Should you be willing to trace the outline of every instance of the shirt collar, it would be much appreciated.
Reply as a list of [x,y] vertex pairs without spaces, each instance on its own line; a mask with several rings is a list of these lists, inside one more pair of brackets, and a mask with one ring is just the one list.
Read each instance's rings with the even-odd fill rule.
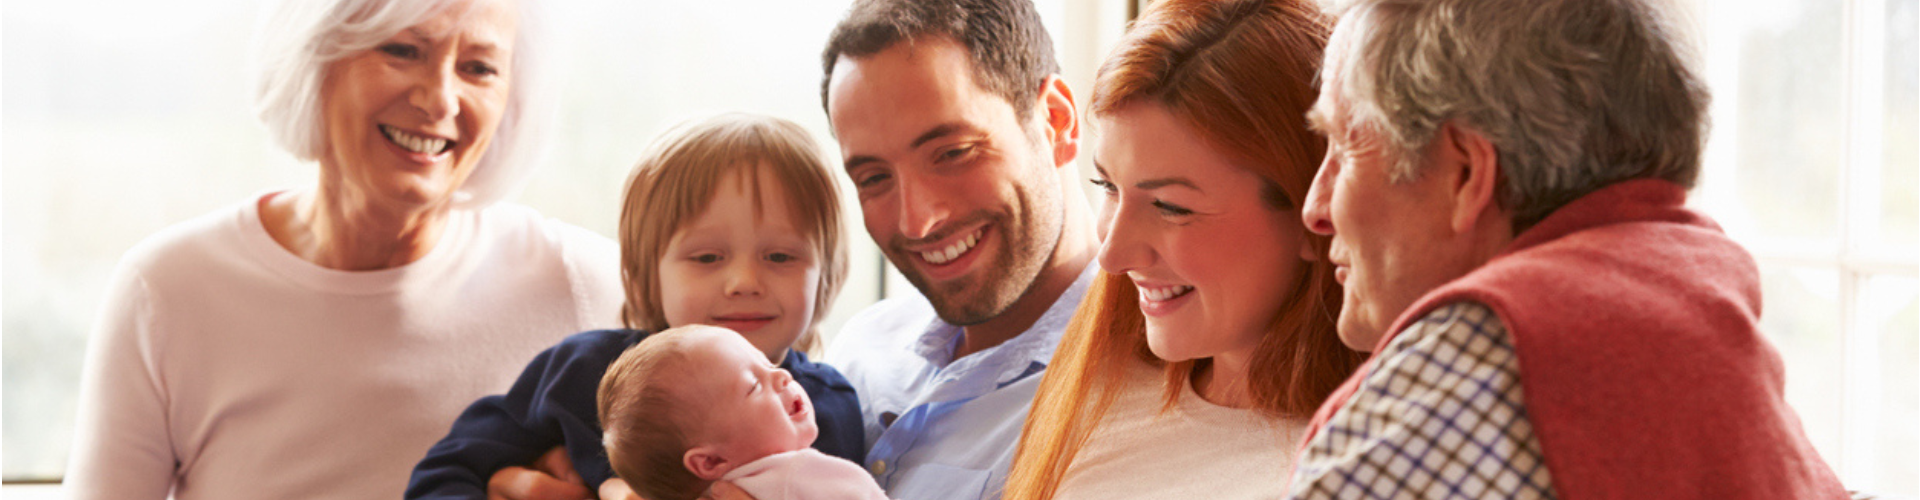
[[1064,330],[1077,308],[1095,274],[1099,272],[1097,266],[1089,264],[1076,279],[1034,324],[1020,334],[999,345],[956,360],[951,358],[958,346],[963,329],[936,317],[931,321],[913,346],[913,351],[941,373],[936,379],[967,377],[974,372],[987,371],[995,374],[991,379],[995,388],[1009,384],[1044,368],[1051,358]]

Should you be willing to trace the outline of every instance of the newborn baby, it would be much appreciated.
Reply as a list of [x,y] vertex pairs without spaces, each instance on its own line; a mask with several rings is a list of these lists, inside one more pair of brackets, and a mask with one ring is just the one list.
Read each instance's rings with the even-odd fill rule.
[[884,493],[864,470],[852,462],[823,454],[810,448],[818,433],[808,396],[786,371],[778,368],[739,334],[720,327],[693,325],[665,330],[639,343],[622,354],[606,372],[598,391],[599,417],[605,429],[605,447],[613,470],[641,496],[651,500],[697,499],[714,481],[729,481],[760,500],[797,499],[885,499]]

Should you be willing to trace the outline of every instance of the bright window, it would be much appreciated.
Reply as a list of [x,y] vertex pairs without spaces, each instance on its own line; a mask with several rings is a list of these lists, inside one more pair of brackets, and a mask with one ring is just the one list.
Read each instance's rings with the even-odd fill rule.
[[1824,459],[1838,470],[1848,488],[1884,494],[1920,495],[1920,343],[1916,338],[1916,260],[1920,254],[1915,224],[1920,212],[1916,89],[1916,0],[1714,0],[1699,5],[1707,76],[1714,93],[1713,132],[1706,155],[1706,171],[1692,199],[1753,253],[1761,265],[1764,291],[1763,325],[1787,363],[1787,396]]

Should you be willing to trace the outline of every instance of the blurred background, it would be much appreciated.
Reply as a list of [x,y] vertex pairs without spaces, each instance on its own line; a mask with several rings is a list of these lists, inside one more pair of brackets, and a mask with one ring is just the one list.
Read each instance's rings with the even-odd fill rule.
[[[1706,169],[1692,199],[1758,257],[1764,274],[1764,326],[1787,362],[1788,395],[1816,446],[1851,489],[1920,497],[1920,235],[1920,144],[1916,0],[1679,0],[1691,6],[1714,99]],[[47,495],[62,476],[71,437],[81,359],[110,272],[122,252],[161,228],[271,190],[311,183],[316,172],[272,145],[249,110],[247,59],[251,34],[265,4],[256,0],[67,0],[0,4],[0,356],[0,475],[8,498]],[[847,0],[737,0],[687,1],[545,0],[564,35],[564,93],[556,144],[518,203],[612,237],[623,179],[652,137],[677,122],[722,111],[749,111],[791,119],[809,128],[831,157],[839,157],[819,101],[820,49]],[[1096,66],[1144,0],[1038,0],[1070,84],[1085,99]],[[880,257],[848,203],[854,262],[850,282],[822,331],[830,336],[850,314],[890,292],[909,289]]]

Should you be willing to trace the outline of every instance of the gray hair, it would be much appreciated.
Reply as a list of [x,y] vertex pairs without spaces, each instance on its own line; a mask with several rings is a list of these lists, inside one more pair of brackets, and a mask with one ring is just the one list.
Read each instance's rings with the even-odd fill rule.
[[1675,6],[1652,4],[1663,0],[1353,0],[1336,2],[1328,11],[1342,18],[1350,38],[1329,48],[1347,51],[1329,59],[1322,81],[1332,82],[1350,107],[1343,119],[1349,129],[1376,132],[1388,158],[1394,158],[1392,179],[1403,183],[1420,175],[1419,156],[1446,121],[1455,120],[1492,141],[1502,170],[1497,203],[1513,211],[1516,230],[1527,228],[1564,204],[1613,183],[1636,178],[1660,178],[1691,188],[1698,175],[1707,127],[1708,90],[1697,72],[1690,32],[1682,31]]
[[[256,32],[254,111],[275,141],[301,161],[317,161],[328,149],[320,94],[327,67],[334,61],[368,49],[446,9],[468,9],[472,4],[467,0],[282,0]],[[514,1],[519,18],[512,59],[512,80],[505,108],[490,146],[454,197],[457,206],[482,207],[517,193],[542,157],[556,108],[555,87],[548,80],[552,73],[543,64],[550,58],[540,52],[549,33],[533,6],[539,1]]]

